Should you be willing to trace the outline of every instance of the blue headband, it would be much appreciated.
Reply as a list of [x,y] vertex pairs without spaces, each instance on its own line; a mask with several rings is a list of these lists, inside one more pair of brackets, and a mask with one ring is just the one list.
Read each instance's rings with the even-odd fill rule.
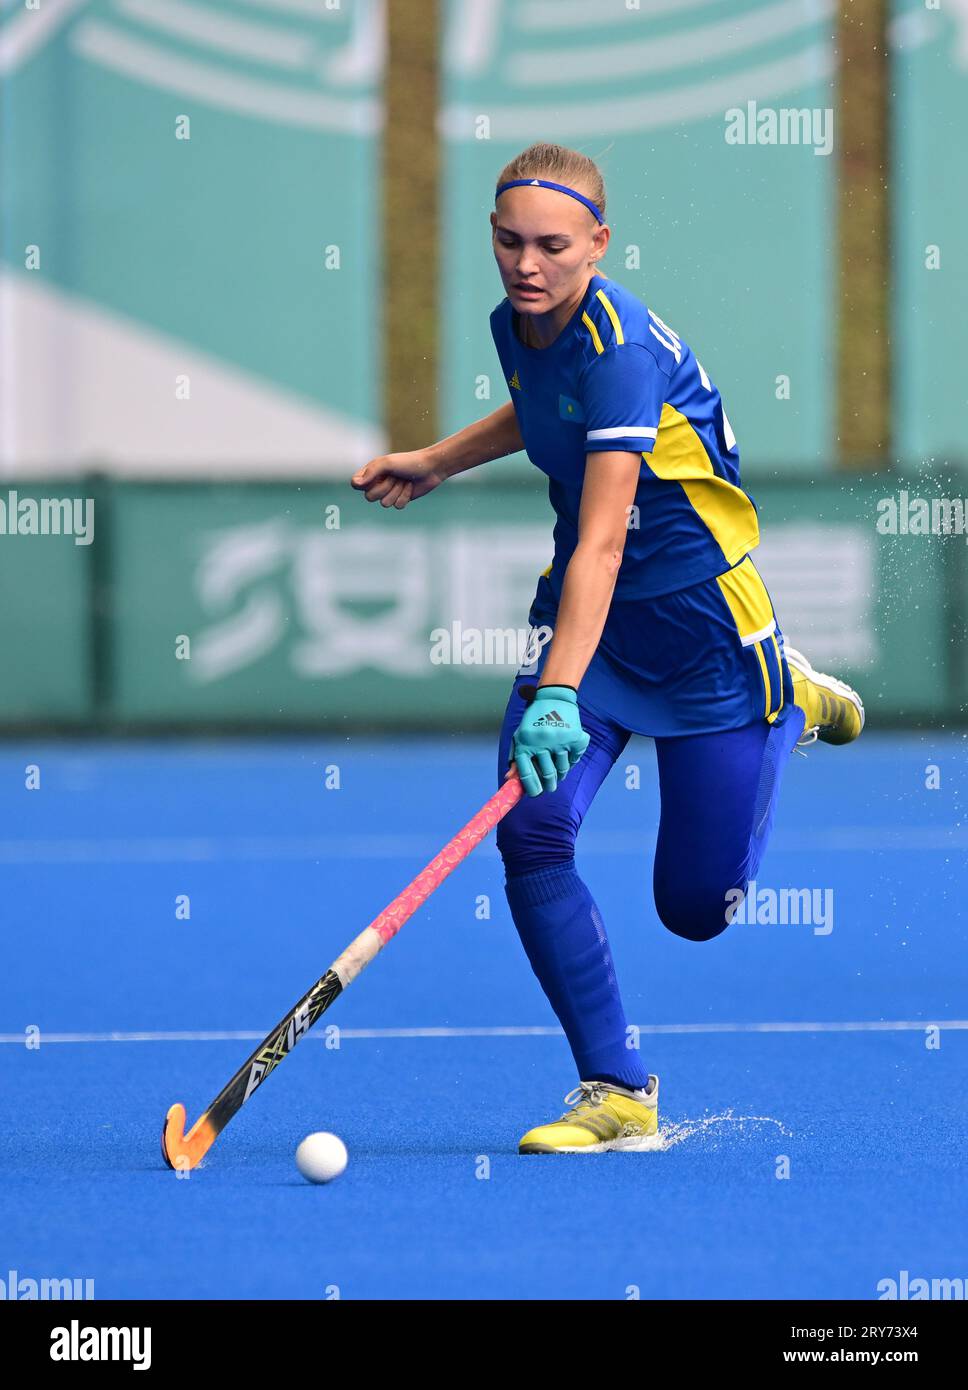
[[605,222],[600,210],[596,204],[579,192],[569,187],[554,182],[541,179],[518,179],[503,183],[496,188],[495,200],[508,189],[519,186],[534,186],[551,189],[565,194],[579,201],[589,209],[601,225]]

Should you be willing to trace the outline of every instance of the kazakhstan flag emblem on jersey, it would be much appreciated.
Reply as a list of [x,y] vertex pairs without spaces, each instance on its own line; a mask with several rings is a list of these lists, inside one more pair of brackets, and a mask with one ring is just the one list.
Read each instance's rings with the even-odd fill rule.
[[583,423],[585,418],[580,403],[564,395],[559,395],[559,415],[562,419],[579,423]]

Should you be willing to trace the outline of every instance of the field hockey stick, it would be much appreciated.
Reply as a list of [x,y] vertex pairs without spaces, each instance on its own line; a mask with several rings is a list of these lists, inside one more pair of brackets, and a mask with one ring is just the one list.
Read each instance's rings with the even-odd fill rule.
[[165,1162],[173,1169],[188,1170],[196,1167],[229,1121],[341,993],[374,958],[445,879],[516,804],[524,793],[516,769],[502,786],[409,885],[353,941],[254,1052],[186,1134],[186,1108],[179,1102],[168,1109],[160,1144]]

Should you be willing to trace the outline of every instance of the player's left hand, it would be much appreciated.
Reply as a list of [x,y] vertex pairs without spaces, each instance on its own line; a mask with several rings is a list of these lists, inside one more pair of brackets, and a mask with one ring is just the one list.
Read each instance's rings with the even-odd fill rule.
[[533,701],[526,711],[513,739],[513,755],[524,790],[530,796],[539,796],[543,791],[553,792],[585,752],[591,737],[582,729],[576,691],[568,686],[540,686]]

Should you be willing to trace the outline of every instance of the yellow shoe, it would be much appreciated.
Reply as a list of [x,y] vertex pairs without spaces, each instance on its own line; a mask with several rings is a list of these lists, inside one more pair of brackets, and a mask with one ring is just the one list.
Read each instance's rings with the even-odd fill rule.
[[520,1140],[518,1153],[591,1153],[652,1147],[644,1141],[658,1133],[658,1077],[650,1075],[648,1091],[631,1091],[603,1082],[580,1082],[578,1087],[565,1097],[565,1103],[573,1107],[557,1121],[529,1130]]
[[817,739],[832,744],[846,744],[857,738],[864,728],[865,714],[862,698],[844,682],[815,671],[807,658],[798,651],[785,644],[784,653],[793,679],[795,703],[805,712],[806,720],[801,743],[809,743]]

